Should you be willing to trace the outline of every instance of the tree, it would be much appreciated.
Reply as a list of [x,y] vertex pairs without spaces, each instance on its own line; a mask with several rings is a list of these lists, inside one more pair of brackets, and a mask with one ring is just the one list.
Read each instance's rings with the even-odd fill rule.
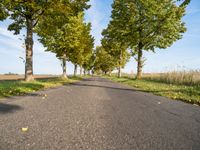
[[107,72],[111,72],[115,69],[116,65],[115,58],[111,55],[101,46],[100,46],[96,48],[95,55],[96,56],[94,66],[94,71],[98,73],[99,72],[103,72],[105,74],[109,73]]
[[[84,20],[84,15],[82,12],[78,17],[74,18],[75,23],[71,26],[73,30],[74,28],[75,30],[78,26],[79,27],[77,31],[76,29],[74,32],[74,34],[72,34],[72,39],[71,43],[73,43],[71,48],[70,49],[70,54],[69,59],[74,65],[75,63],[75,71],[74,75],[78,74],[77,73],[77,65],[81,66],[80,67],[80,73],[82,76],[82,67],[86,66],[87,63],[92,55],[94,44],[94,39],[91,35],[90,33],[91,29],[91,24],[89,23],[85,23]],[[76,41],[75,39],[76,37]],[[86,69],[85,67],[84,69]]]
[[[83,11],[78,12],[76,11],[63,12],[58,11],[55,16],[53,13],[52,15],[44,16],[40,22],[39,23],[36,31],[40,37],[40,40],[47,49],[47,51],[50,51],[56,54],[56,56],[60,59],[62,59],[63,75],[64,78],[67,78],[66,71],[66,60],[71,61],[72,59],[73,61],[72,56],[77,55],[79,55],[78,51],[74,51],[77,49],[81,51],[80,46],[81,48],[81,36],[83,31],[84,25],[83,21],[84,15]],[[77,52],[76,54],[74,53]]]
[[91,55],[89,55],[89,56],[87,60],[87,61],[84,62],[83,66],[84,70],[88,72],[89,76],[90,75],[90,71],[92,71],[94,67],[95,61],[95,54],[93,51]]
[[[121,6],[118,0],[115,0],[113,5],[112,6],[113,8],[112,13],[111,20],[108,26],[102,33],[103,37],[102,41],[102,45],[108,53],[114,57],[115,58],[116,66],[118,70],[118,76],[120,79],[121,75],[121,70],[126,64],[129,60],[130,56],[130,54],[128,51],[128,46],[127,42],[125,38],[127,30],[126,32],[125,28],[126,30],[126,20],[122,17],[126,17],[126,10],[122,7]],[[124,13],[120,14],[122,11],[117,11],[121,9],[124,11],[122,12]],[[123,1],[120,2],[123,3]]]
[[82,66],[84,69],[84,73],[85,75],[87,70],[88,71],[91,69],[93,62],[94,59],[92,58],[93,54],[94,40],[94,39],[90,33],[91,29],[91,25],[90,23],[88,24],[84,24],[84,26],[82,34],[82,38],[81,42],[83,46],[84,52],[83,50],[82,57],[83,55],[82,59],[82,63],[79,65]]
[[118,70],[118,77],[120,78],[122,74],[122,69],[126,64],[129,60],[130,56],[130,52],[129,54],[127,47],[128,48],[120,38],[116,39],[114,35],[113,37],[113,33],[115,33],[115,28],[111,22],[108,26],[108,28],[103,31],[102,34],[105,37],[102,40],[102,46],[107,53],[112,56],[115,60],[115,66]]
[[8,30],[10,30],[14,31],[14,34],[19,34],[21,29],[24,28],[26,28],[27,32],[26,39],[25,38],[26,52],[25,72],[25,79],[26,81],[30,81],[33,80],[33,68],[32,64],[33,48],[33,29],[36,25],[38,21],[39,17],[39,16],[43,14],[43,12],[49,4],[49,2],[45,1],[33,1],[33,0],[28,2],[23,0],[13,1],[6,0],[2,0],[2,1],[1,5],[4,7],[3,11],[8,13],[9,19],[13,20],[13,23],[9,25]]
[[[58,58],[63,60],[63,77],[67,78],[66,77],[66,60],[70,61],[75,64],[75,70],[78,70],[77,69],[77,65],[78,65],[82,66],[87,60],[92,52],[94,39],[93,38],[90,34],[91,26],[90,24],[84,23],[84,13],[82,12],[77,13],[79,14],[74,13],[70,15],[63,14],[58,12],[55,16],[47,16],[43,17],[43,21],[41,21],[38,25],[37,32],[40,37],[41,37],[40,40],[47,49],[47,51],[51,51],[51,52],[55,53]],[[76,75],[76,71],[75,72]]]
[[130,48],[131,48],[138,57],[137,59],[138,63],[137,72],[137,78],[140,79],[142,75],[143,59],[143,50],[150,51],[154,52],[156,48],[166,48],[170,46],[177,40],[182,38],[182,35],[186,30],[184,23],[182,22],[182,18],[185,12],[185,6],[188,1],[184,1],[179,7],[173,0],[167,0],[163,1],[159,0],[153,0],[149,1],[145,0],[137,0],[133,1],[127,0],[115,0],[112,7],[113,7],[111,24],[114,32],[112,32],[112,37],[115,37],[115,39],[119,39],[125,43]]
[[77,16],[72,16],[75,14],[71,14],[60,12],[59,11],[55,13],[57,14],[55,15],[51,14],[53,15],[43,16],[43,17],[42,21],[40,21],[36,29],[36,31],[40,37],[40,42],[47,48],[46,51],[49,51],[55,53],[57,58],[61,60],[62,60],[63,78],[67,78],[66,65],[66,61],[69,60],[70,53],[70,49],[72,48],[73,43],[77,42],[76,41],[75,39],[78,27],[74,28],[72,26],[74,22],[74,18]]
[[[42,17],[42,16],[49,15],[46,13],[52,11],[56,10],[65,11],[73,10],[74,12],[78,12],[79,10],[83,10],[84,8],[88,8],[88,5],[85,3],[89,0],[76,0],[72,1],[68,0],[29,0],[31,1],[23,0],[2,0],[0,8],[0,14],[4,14],[7,13],[9,17],[9,19],[13,20],[13,24],[9,25],[8,29],[14,31],[14,34],[19,34],[22,28],[26,28],[27,33],[25,41],[26,47],[26,52],[25,73],[25,79],[26,81],[30,81],[34,79],[33,74],[33,35],[34,29]],[[4,16],[0,16],[3,19],[5,15]]]

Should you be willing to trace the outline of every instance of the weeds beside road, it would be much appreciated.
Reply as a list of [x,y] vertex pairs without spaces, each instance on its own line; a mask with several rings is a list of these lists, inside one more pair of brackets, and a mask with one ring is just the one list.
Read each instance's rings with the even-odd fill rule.
[[13,96],[20,96],[40,90],[49,88],[63,85],[69,83],[77,81],[81,79],[82,78],[77,78],[71,77],[68,79],[57,78],[41,79],[36,79],[36,80],[32,82],[18,81],[0,81],[0,98],[3,98]]
[[[136,80],[132,78],[125,76],[127,77],[118,78],[114,76],[109,77],[107,76],[105,77],[113,81],[129,85],[145,92],[149,92],[154,94],[156,95],[168,97],[172,99],[185,101],[186,102],[200,105],[200,85],[198,84],[188,84],[188,82],[184,84],[185,83],[180,83],[175,80],[177,82],[172,82],[172,76],[170,76],[170,82],[165,81],[163,77],[157,76],[147,75],[141,80]],[[70,77],[69,79],[65,80],[60,78],[38,79],[32,82],[28,82],[28,83],[21,80],[11,81],[0,81],[0,98],[3,98],[13,96],[20,96],[40,90],[63,85],[69,83],[81,80],[82,78],[77,77],[77,78]],[[169,76],[168,78],[165,79],[169,79]],[[195,82],[198,83],[200,82]]]
[[108,77],[107,75],[106,78],[110,79],[110,80],[128,85],[129,85],[138,89],[139,90],[146,92],[152,93],[156,95],[163,96],[173,99],[177,100],[181,100],[189,103],[196,104],[200,105],[200,86],[198,85],[187,85],[171,84],[156,80],[156,79],[151,78],[151,79],[147,77],[142,79],[143,80],[136,80],[132,78],[126,77],[118,78],[114,76]]

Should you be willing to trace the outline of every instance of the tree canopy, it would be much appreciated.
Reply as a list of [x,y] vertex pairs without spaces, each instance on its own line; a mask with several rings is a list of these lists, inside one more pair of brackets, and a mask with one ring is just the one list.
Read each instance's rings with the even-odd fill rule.
[[70,61],[75,64],[81,66],[90,59],[90,58],[92,54],[94,38],[90,35],[91,25],[84,22],[84,14],[83,12],[79,12],[78,14],[67,15],[67,16],[62,14],[58,14],[53,17],[51,16],[52,15],[43,17],[44,19],[38,25],[37,32],[40,37],[41,37],[40,40],[47,49],[47,51],[50,51],[56,54],[56,56],[60,59],[64,59]]
[[14,31],[14,34],[20,34],[21,29],[26,29],[26,36],[25,41],[26,49],[25,72],[25,80],[30,81],[34,79],[33,76],[33,33],[36,33],[40,37],[39,41],[46,47],[46,51],[49,51],[55,53],[57,58],[62,59],[63,72],[63,76],[66,77],[66,61],[72,62],[75,66],[75,70],[77,70],[77,65],[87,71],[94,69],[96,71],[107,73],[113,71],[114,69],[118,69],[118,76],[121,77],[121,70],[126,64],[129,61],[131,54],[136,57],[137,65],[137,77],[139,80],[142,76],[142,69],[144,62],[143,51],[150,51],[155,52],[156,49],[165,49],[171,46],[176,41],[182,38],[183,34],[186,30],[185,24],[182,20],[187,6],[191,0],[114,0],[112,6],[112,11],[111,20],[106,29],[104,29],[102,33],[103,37],[101,41],[101,46],[98,46],[95,51],[93,50],[94,44],[94,38],[91,34],[91,24],[85,22],[84,18],[85,14],[84,11],[90,7],[87,2],[90,0],[5,0],[0,0],[0,20],[10,19],[13,22],[8,26],[8,30]]
[[96,57],[94,65],[94,71],[98,73],[102,72],[106,74],[109,72],[113,71],[116,66],[115,60],[114,57],[113,57],[102,47],[97,47],[95,51],[95,55]]
[[185,6],[190,1],[184,1],[181,5],[177,5],[174,0],[132,0],[134,1],[126,0],[115,0],[112,6],[113,8],[111,19],[107,29],[106,28],[107,33],[102,35],[110,41],[117,41],[121,43],[128,48],[132,49],[133,53],[138,55],[137,62],[138,60],[138,68],[137,77],[141,79],[142,71],[142,66],[143,50],[150,51],[150,50],[154,52],[156,48],[166,48],[170,46],[177,40],[181,39],[183,34],[186,30],[185,25],[182,21],[182,17],[184,16],[185,12]]
[[[68,0],[29,0],[31,1],[23,0],[1,0],[0,9],[0,20],[3,20],[7,18],[11,19],[13,22],[8,26],[8,30],[14,31],[14,34],[19,34],[22,28],[25,28],[27,31],[26,40],[25,38],[26,50],[25,72],[25,79],[26,81],[30,81],[34,79],[33,76],[33,35],[35,27],[37,27],[38,23],[43,20],[45,16],[50,16],[55,19],[56,17],[56,19],[63,15],[65,16],[76,15],[80,12],[90,7],[89,6],[88,3],[87,5],[88,0],[72,0],[74,1]],[[52,23],[55,25],[55,22]]]

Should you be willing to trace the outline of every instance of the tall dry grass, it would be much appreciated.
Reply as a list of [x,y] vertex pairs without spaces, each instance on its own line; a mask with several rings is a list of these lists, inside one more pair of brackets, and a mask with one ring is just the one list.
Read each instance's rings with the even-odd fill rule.
[[149,79],[158,81],[167,83],[171,84],[188,85],[196,86],[200,86],[200,70],[191,70],[189,71],[172,71],[167,73],[153,74],[146,74],[144,75],[144,79]]

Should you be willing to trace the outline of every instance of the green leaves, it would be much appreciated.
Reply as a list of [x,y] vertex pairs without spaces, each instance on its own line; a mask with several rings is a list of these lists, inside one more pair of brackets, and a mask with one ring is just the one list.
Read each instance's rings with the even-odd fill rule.
[[[63,56],[67,57],[68,52],[73,48],[79,46],[78,42],[81,43],[79,39],[82,31],[78,25],[73,17],[79,17],[80,20],[80,12],[82,12],[89,7],[87,4],[88,0],[28,0],[30,1],[24,0],[0,0],[0,20],[3,20],[9,17],[13,22],[9,25],[8,30],[14,31],[14,34],[20,34],[21,29],[25,27],[27,31],[26,44],[26,56],[25,75],[27,81],[33,79],[32,61],[33,45],[33,32],[36,32],[41,38],[40,40],[48,50],[56,53],[57,57],[62,58]],[[83,13],[81,17],[81,21],[83,27]],[[75,22],[71,21],[74,20]]]
[[114,57],[113,57],[102,47],[97,47],[95,53],[96,57],[94,66],[94,70],[97,72],[101,71],[105,73],[113,71],[116,66],[116,63]]
[[190,5],[188,4],[192,1],[190,0],[178,0],[176,1],[181,1],[180,7],[184,7],[188,5]]
[[2,0],[0,0],[0,20],[3,20],[7,18],[8,14],[8,12],[5,7]]
[[71,21],[72,24],[73,25],[69,26],[72,32],[73,30],[73,34],[71,34],[71,38],[69,37],[71,40],[72,38],[71,42],[70,55],[69,59],[72,63],[77,64],[81,66],[85,64],[90,58],[91,57],[94,45],[94,40],[92,36],[90,34],[91,29],[91,25],[86,23],[84,23],[84,15],[85,14],[81,13],[76,17],[73,17]]
[[[44,16],[43,17],[42,21],[39,22],[36,31],[41,38],[40,39],[40,40],[47,49],[47,51],[50,51],[57,54],[55,55],[60,59],[64,57],[68,59],[67,60],[73,62],[71,63],[77,64],[81,66],[84,65],[85,67],[88,65],[87,61],[89,61],[91,56],[92,56],[92,52],[94,44],[94,40],[92,36],[90,34],[91,29],[91,25],[84,22],[84,14],[81,10],[78,14],[77,12],[71,13],[71,9],[69,12],[63,13],[63,11],[61,11],[57,10],[53,11],[52,10],[48,12],[48,15]],[[71,8],[78,7],[78,6],[75,6]],[[75,2],[71,3],[75,4]],[[56,11],[56,15],[54,15],[55,13]]]
[[[107,29],[103,31],[104,40],[102,40],[104,45],[107,43],[106,45],[120,44],[127,49],[128,48],[133,50],[134,55],[137,55],[139,51],[145,50],[148,51],[155,51],[156,48],[161,48],[161,49],[169,47],[176,41],[182,38],[183,34],[186,30],[185,24],[182,22],[182,18],[185,14],[185,7],[191,0],[182,0],[183,2],[179,5],[173,0],[133,0],[114,0],[112,14],[112,18],[109,24]],[[138,58],[137,61],[143,61]],[[139,66],[138,68],[140,71],[141,69]],[[139,57],[142,58],[142,56]]]

